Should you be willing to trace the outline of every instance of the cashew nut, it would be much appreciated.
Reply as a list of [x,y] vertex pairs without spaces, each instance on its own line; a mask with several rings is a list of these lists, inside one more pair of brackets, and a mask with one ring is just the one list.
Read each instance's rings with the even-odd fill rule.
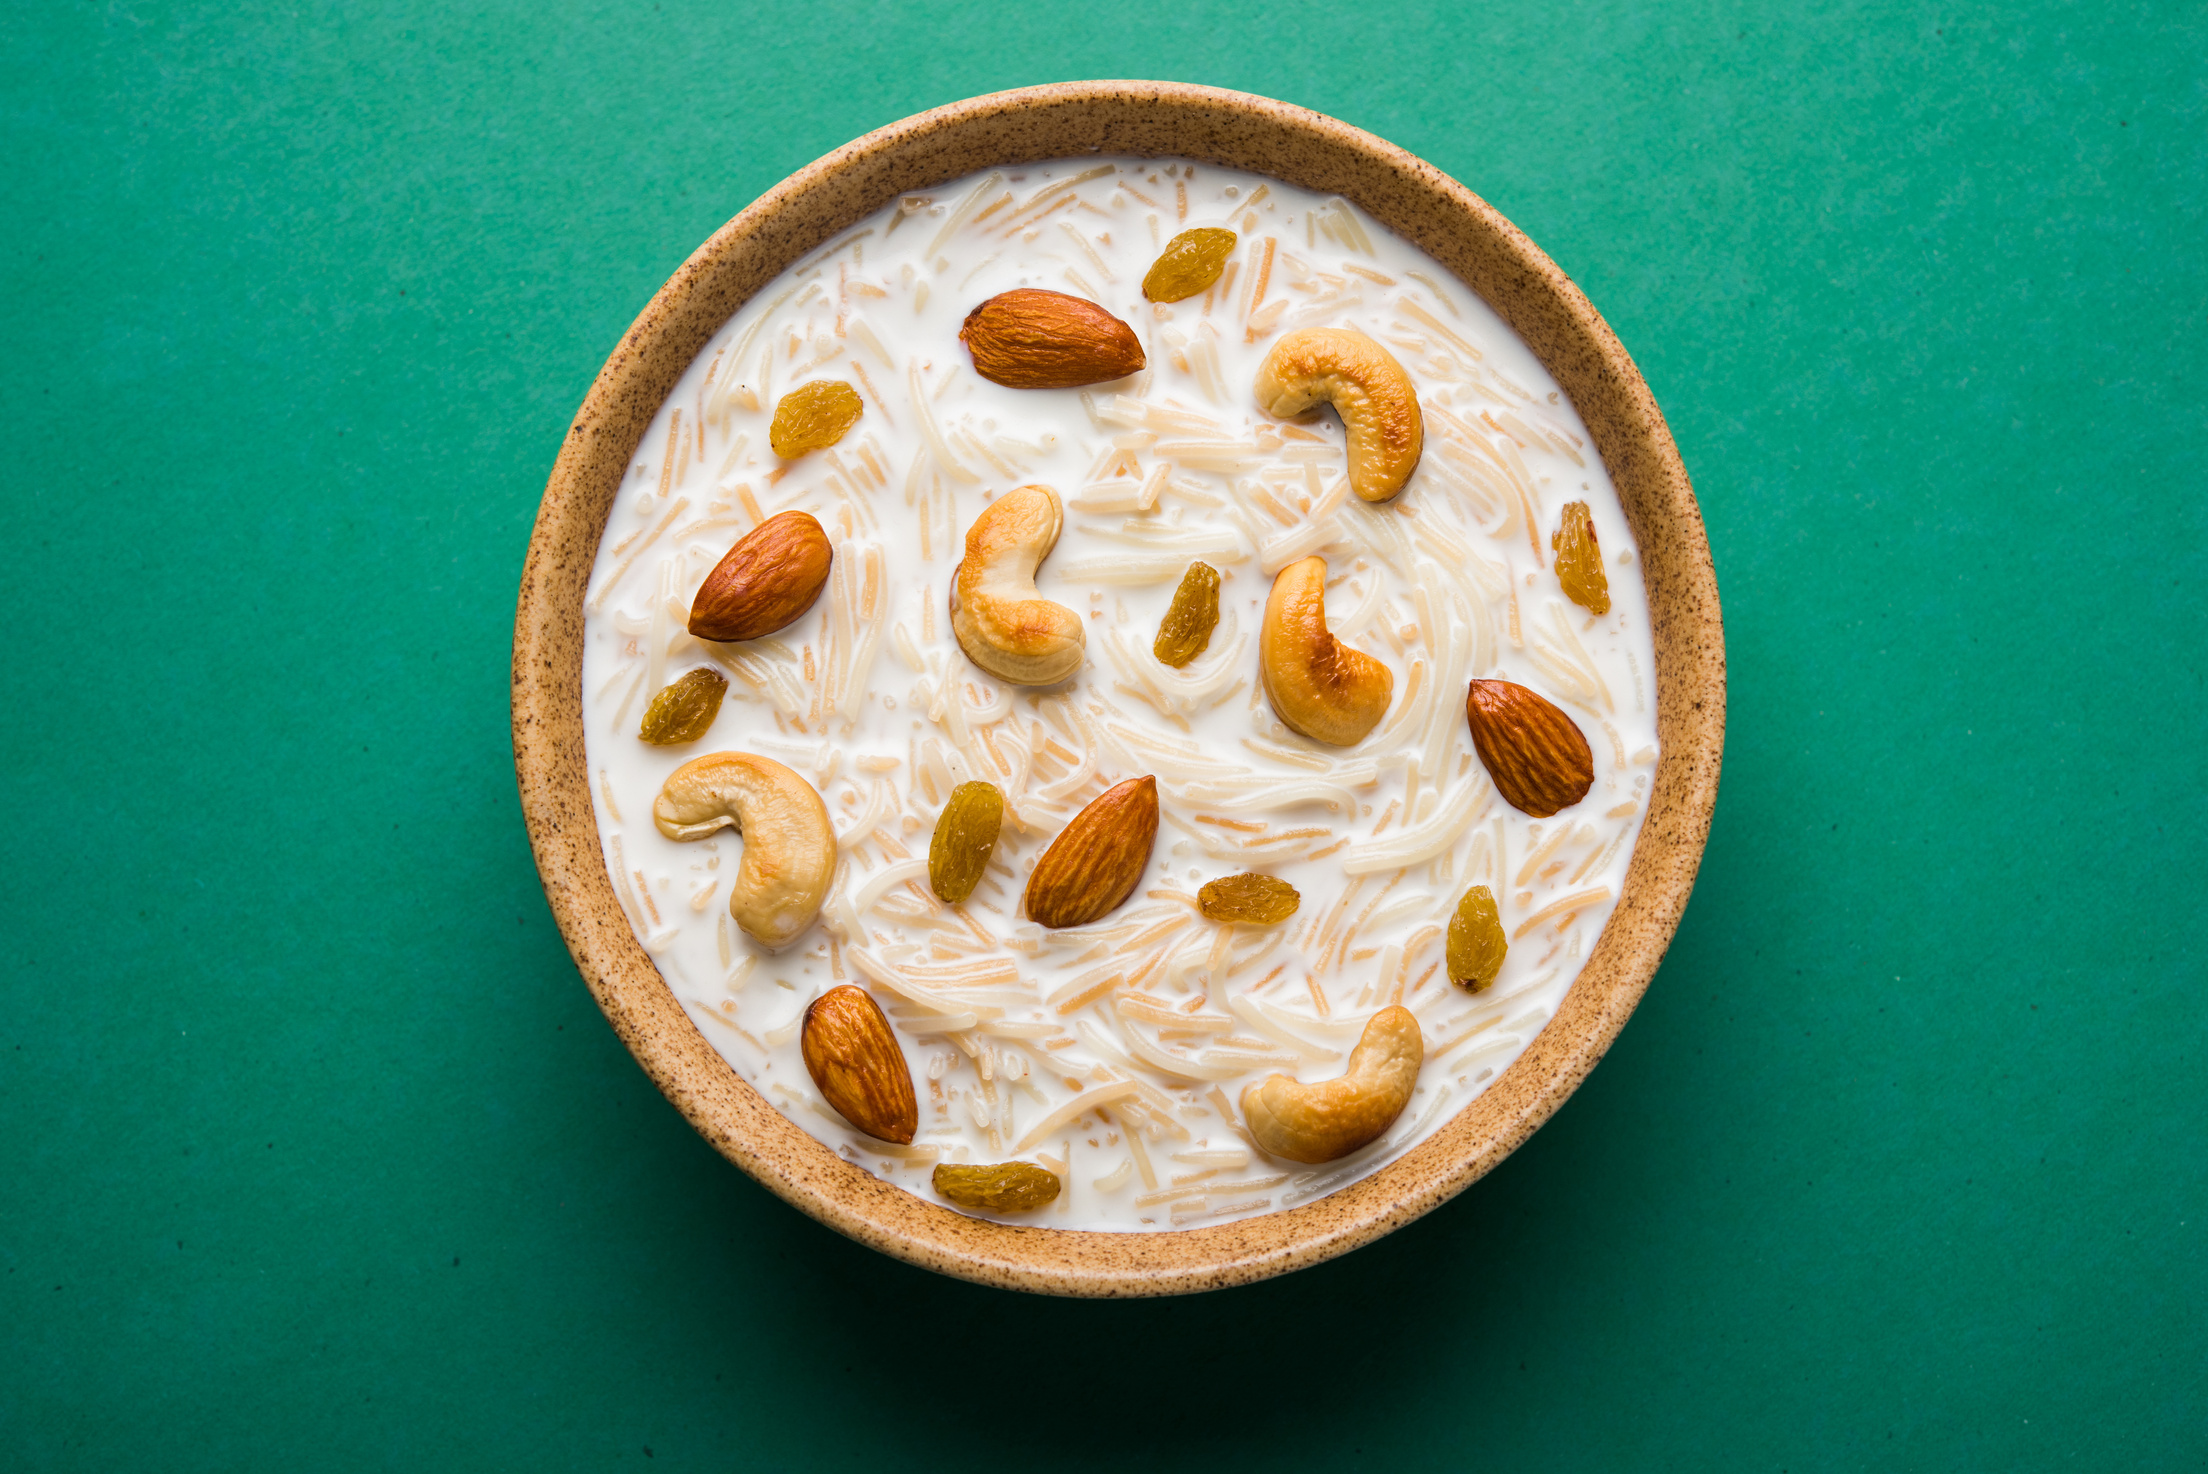
[[1385,715],[1392,697],[1393,673],[1379,660],[1340,642],[1327,628],[1324,605],[1326,564],[1322,557],[1309,556],[1287,566],[1275,577],[1260,632],[1260,669],[1265,691],[1284,724],[1315,741],[1346,747],[1361,741]]
[[1305,1085],[1279,1073],[1245,1089],[1241,1102],[1250,1134],[1262,1151],[1274,1157],[1311,1164],[1333,1161],[1376,1139],[1393,1124],[1409,1100],[1423,1060],[1423,1040],[1417,1020],[1409,1010],[1397,1004],[1379,1011],[1367,1024],[1342,1077]]
[[1399,493],[1419,464],[1423,446],[1422,418],[1415,387],[1404,368],[1384,347],[1365,335],[1345,329],[1315,328],[1291,332],[1272,347],[1255,380],[1256,401],[1270,414],[1283,418],[1298,415],[1323,400],[1332,404],[1344,425],[1349,482],[1359,497],[1368,502],[1385,502]]
[[785,765],[755,754],[725,751],[692,759],[669,776],[652,809],[659,831],[671,840],[693,841],[732,826],[745,840],[729,903],[729,913],[746,934],[773,950],[789,945],[813,924],[829,886],[837,858],[837,843],[825,805],[812,785]]
[[1052,488],[1029,484],[1006,493],[987,508],[968,529],[965,555],[956,572],[951,597],[951,624],[960,645],[975,665],[1007,682],[1030,686],[1051,685],[1074,674],[1085,660],[1085,630],[1076,612],[1040,596],[1035,583],[1036,569],[1056,544],[1062,525],[1062,505]]

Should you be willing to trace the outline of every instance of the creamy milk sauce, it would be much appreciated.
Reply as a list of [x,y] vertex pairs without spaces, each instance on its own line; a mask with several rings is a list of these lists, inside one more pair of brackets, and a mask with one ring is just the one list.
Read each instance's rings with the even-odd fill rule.
[[[1058,1202],[1017,1222],[1117,1232],[1212,1224],[1309,1201],[1379,1169],[1480,1094],[1549,1019],[1615,907],[1654,771],[1653,649],[1636,550],[1610,482],[1572,405],[1507,325],[1432,260],[1343,202],[1213,166],[1085,158],[978,175],[894,204],[763,289],[702,351],[648,430],[606,531],[587,601],[584,716],[605,859],[639,938],[704,1036],[785,1115],[848,1160],[930,1200],[933,1163],[1029,1160],[1062,1177]],[[741,839],[676,844],[655,831],[652,798],[681,762],[725,748],[773,756],[816,784],[838,826],[843,859],[820,924],[778,955],[744,937],[725,910]],[[1061,494],[1066,530],[1038,576],[1042,593],[1087,617],[1089,664],[1046,693],[1007,688],[965,660],[944,608],[966,527],[997,494],[1034,481]],[[1341,425],[1330,412],[1283,424],[1255,408],[1250,385],[1278,336],[1303,326],[1353,326],[1386,343],[1420,388],[1428,441],[1419,471],[1393,504],[1371,507],[1345,492]],[[1351,749],[1322,748],[1279,725],[1258,683],[1256,630],[1274,570],[1313,551],[1327,557],[1332,628],[1394,670],[1394,704],[1375,733]],[[1277,1070],[1310,1081],[1338,1075],[1367,1018],[1394,1000],[1417,1013],[1428,1045],[1415,1096],[1379,1142],[1318,1168],[1256,1152],[1239,1127],[1240,1091]],[[979,378],[956,334],[976,303],[1021,285],[1090,297],[1134,327],[1150,360],[1142,375],[1085,391],[1008,390]],[[1027,872],[1067,821],[1108,785],[1156,774],[1164,819],[1150,870],[1127,905],[1089,927],[1046,933],[1019,914]],[[710,648],[684,632],[691,595],[729,546],[764,517],[795,507],[815,514],[836,546],[829,590],[801,621],[767,640]],[[911,1148],[887,1147],[844,1124],[809,1080],[796,1037],[810,1000],[845,980],[867,987],[892,1020],[920,1093],[921,1129]],[[1474,753],[1463,709],[1473,676],[1530,685],[1571,714],[1594,750],[1595,785],[1582,803],[1540,822],[1501,801]],[[927,890],[927,844],[948,786],[974,776],[1007,792],[1008,816],[989,877],[965,906],[945,908]],[[840,445],[783,464],[766,443],[775,400],[823,377],[852,383],[866,410]],[[1471,997],[1441,972],[1444,929],[1460,894],[1474,882],[1494,889],[1511,947],[1497,984]],[[1205,294],[1164,308],[1144,301],[1139,283],[1166,240],[1196,224],[1240,232],[1227,277]],[[641,743],[636,728],[653,692],[700,664],[730,676],[729,696],[704,740],[671,750]],[[1175,673],[1149,647],[1183,570],[1198,558],[1222,572],[1222,620],[1205,655]],[[1591,504],[1614,604],[1598,619],[1562,598],[1547,542],[1569,500]],[[1192,906],[1203,881],[1254,868],[1294,884],[1302,909],[1272,929],[1216,927]]]

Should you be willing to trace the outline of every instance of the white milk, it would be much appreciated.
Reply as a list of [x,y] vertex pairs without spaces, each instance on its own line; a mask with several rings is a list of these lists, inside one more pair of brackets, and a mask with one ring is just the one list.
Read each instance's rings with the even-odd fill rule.
[[[1041,1161],[1065,1183],[1056,1204],[1017,1222],[1135,1232],[1226,1221],[1308,1201],[1379,1169],[1476,1097],[1548,1021],[1614,909],[1654,769],[1653,651],[1636,550],[1610,482],[1571,403],[1502,321],[1432,260],[1342,202],[1212,166],[1086,159],[994,172],[895,204],[760,292],[705,348],[659,412],[609,523],[588,598],[584,717],[606,859],[638,935],[706,1038],[789,1118],[849,1160],[931,1201],[934,1162]],[[725,748],[776,757],[817,785],[838,825],[843,859],[822,922],[778,955],[744,937],[725,911],[741,840],[672,843],[651,822],[652,799],[681,762]],[[1048,693],[1007,688],[969,663],[950,634],[945,603],[966,527],[996,494],[1036,481],[1060,492],[1066,530],[1038,577],[1042,593],[1087,617],[1089,663]],[[1386,343],[1416,381],[1427,413],[1425,458],[1404,493],[1378,508],[1345,494],[1340,426],[1330,413],[1283,425],[1254,407],[1251,383],[1280,333],[1314,325],[1355,327]],[[1327,557],[1333,629],[1393,669],[1394,703],[1379,729],[1352,749],[1325,748],[1281,727],[1258,685],[1255,638],[1272,571],[1311,551]],[[1311,1081],[1338,1075],[1367,1018],[1393,1000],[1414,1009],[1428,1041],[1416,1094],[1381,1141],[1318,1169],[1265,1158],[1241,1134],[1240,1091],[1277,1070]],[[971,307],[1021,285],[1088,296],[1133,326],[1150,359],[1143,375],[1089,391],[1015,391],[979,379],[956,334]],[[1018,913],[1028,871],[1066,822],[1108,785],[1156,774],[1164,816],[1151,869],[1128,903],[1096,925],[1046,933]],[[837,547],[829,589],[802,621],[767,640],[709,648],[684,633],[690,597],[726,549],[761,518],[794,507],[816,515]],[[893,1020],[921,1098],[914,1146],[890,1148],[851,1129],[823,1101],[803,1066],[796,1034],[808,1003],[845,980],[866,986]],[[1502,803],[1473,752],[1463,706],[1471,677],[1509,678],[1550,696],[1587,734],[1597,778],[1586,800],[1545,822]],[[946,909],[927,891],[925,853],[947,786],[972,775],[1006,791],[1009,813],[989,877],[966,906]],[[766,444],[773,402],[798,384],[826,377],[854,384],[866,412],[842,444],[783,464]],[[1512,945],[1496,985],[1470,997],[1440,971],[1447,918],[1470,883],[1493,888]],[[1139,283],[1166,240],[1197,224],[1240,232],[1228,277],[1197,299],[1153,307]],[[1149,647],[1182,572],[1198,558],[1221,570],[1222,620],[1205,655],[1178,673],[1153,660]],[[653,691],[700,664],[730,676],[730,692],[708,737],[680,749],[644,745],[636,729]],[[1570,499],[1591,504],[1614,603],[1598,620],[1561,597],[1547,543]],[[1223,930],[1193,909],[1202,882],[1252,868],[1287,879],[1303,903],[1280,928]]]

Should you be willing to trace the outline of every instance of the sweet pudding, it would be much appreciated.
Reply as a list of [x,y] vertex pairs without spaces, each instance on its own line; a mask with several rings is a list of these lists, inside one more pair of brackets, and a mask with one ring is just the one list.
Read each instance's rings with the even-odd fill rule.
[[1548,1021],[1616,906],[1657,761],[1649,617],[1634,540],[1575,409],[1515,334],[1432,260],[1343,201],[1205,164],[1087,157],[989,173],[896,201],[766,286],[714,336],[660,408],[608,523],[585,604],[584,724],[602,847],[621,904],[670,989],[725,1060],[792,1121],[850,1161],[928,1200],[1009,1223],[1134,1233],[1218,1223],[1312,1201],[1386,1165],[1481,1093]]

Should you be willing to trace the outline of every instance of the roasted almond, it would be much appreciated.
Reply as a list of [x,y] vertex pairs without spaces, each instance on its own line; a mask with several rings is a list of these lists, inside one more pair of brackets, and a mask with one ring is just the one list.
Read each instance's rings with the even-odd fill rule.
[[871,1137],[898,1144],[911,1144],[918,1126],[917,1100],[910,1070],[883,1011],[866,990],[848,984],[829,989],[808,1008],[802,1029],[801,1052],[810,1076],[829,1104],[857,1129]]
[[1086,299],[1041,289],[1017,289],[988,299],[971,311],[958,334],[971,353],[976,372],[988,380],[1012,388],[1073,388],[1122,378],[1142,370],[1146,361],[1140,342],[1128,324]]
[[1122,782],[1099,796],[1069,822],[1035,866],[1024,897],[1027,915],[1038,924],[1053,928],[1077,926],[1097,920],[1123,903],[1136,887],[1149,864],[1159,824],[1157,785],[1153,775]]
[[819,522],[808,513],[792,510],[771,517],[734,544],[706,578],[693,601],[687,627],[691,636],[725,642],[760,638],[792,624],[812,607],[826,583],[834,552]]
[[1594,779],[1591,750],[1579,728],[1559,707],[1527,687],[1500,680],[1473,680],[1470,685],[1466,710],[1472,738],[1484,766],[1506,802],[1531,816],[1543,819],[1582,800]]

